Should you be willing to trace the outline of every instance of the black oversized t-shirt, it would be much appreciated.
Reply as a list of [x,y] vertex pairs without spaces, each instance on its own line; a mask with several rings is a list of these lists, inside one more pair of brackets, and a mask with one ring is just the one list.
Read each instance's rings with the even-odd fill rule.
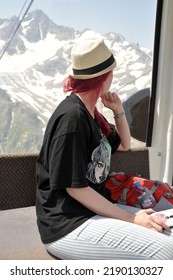
[[[108,191],[105,189],[103,180],[99,182],[91,182],[87,177],[88,167],[92,161],[93,151],[97,152],[103,137],[97,122],[92,117],[81,100],[76,95],[72,94],[62,101],[53,114],[48,123],[45,133],[43,144],[38,158],[36,167],[37,177],[36,207],[37,217],[37,222],[42,241],[44,243],[49,243],[54,241],[69,233],[95,214],[67,194],[66,187],[79,188],[90,186],[105,197],[110,199]],[[120,139],[112,125],[111,132],[108,137],[108,141],[111,146],[113,153],[117,149],[120,143]]]

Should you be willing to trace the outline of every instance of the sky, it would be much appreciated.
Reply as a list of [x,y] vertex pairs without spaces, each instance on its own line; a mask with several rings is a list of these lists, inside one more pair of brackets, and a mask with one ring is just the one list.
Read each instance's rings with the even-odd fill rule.
[[[156,10],[157,0],[34,0],[30,10],[41,9],[52,20],[57,24],[69,27],[73,27],[75,30],[82,31],[88,28],[93,30],[102,34],[109,32],[114,32],[122,35],[130,42],[139,43],[140,47],[144,47],[152,50],[153,48]],[[25,10],[31,0],[0,0],[0,18],[2,19],[10,17],[14,15],[18,16],[25,2]]]

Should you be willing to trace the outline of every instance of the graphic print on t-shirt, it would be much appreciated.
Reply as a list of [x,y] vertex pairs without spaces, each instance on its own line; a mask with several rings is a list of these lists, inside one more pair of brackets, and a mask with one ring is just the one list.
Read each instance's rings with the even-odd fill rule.
[[87,176],[86,174],[87,179],[96,184],[97,183],[102,183],[107,177],[109,173],[110,168],[111,152],[111,147],[109,143],[106,138],[107,137],[103,137],[100,142],[100,145],[94,149],[93,153],[92,151],[91,161],[88,165]]

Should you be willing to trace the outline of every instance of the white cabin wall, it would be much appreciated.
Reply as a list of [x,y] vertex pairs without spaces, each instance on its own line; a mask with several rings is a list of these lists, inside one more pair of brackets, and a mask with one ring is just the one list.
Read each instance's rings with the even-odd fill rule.
[[173,166],[173,0],[164,0],[163,5],[163,15],[161,31],[161,36],[158,68],[157,87],[155,110],[153,132],[152,142],[151,146],[154,148],[152,153],[156,153],[155,157],[151,157],[151,163],[150,161],[151,170],[151,174],[154,174],[158,179],[172,184]]

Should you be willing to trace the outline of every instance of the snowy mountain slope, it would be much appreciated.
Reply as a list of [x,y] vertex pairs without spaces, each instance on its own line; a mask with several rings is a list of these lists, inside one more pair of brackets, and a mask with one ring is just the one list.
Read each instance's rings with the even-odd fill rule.
[[[12,105],[19,104],[25,108],[23,112],[33,112],[33,122],[39,123],[40,137],[41,138],[46,124],[50,116],[55,108],[64,97],[61,87],[61,84],[65,76],[65,71],[69,64],[71,50],[75,40],[82,36],[88,36],[93,31],[85,30],[82,32],[78,32],[71,28],[60,26],[53,23],[41,10],[39,10],[29,13],[26,17],[17,33],[13,39],[7,51],[0,61],[0,87],[3,91],[0,92],[0,102],[2,99],[1,92],[5,93],[8,97],[8,102]],[[141,49],[135,44],[130,44],[122,35],[114,33],[108,33],[104,35],[107,44],[121,63],[114,72],[114,76],[112,90],[116,90],[120,95],[123,100],[135,92],[142,88],[150,86],[152,58],[150,53]],[[8,37],[11,27],[18,21],[16,17],[11,17],[13,18],[0,20],[0,48],[3,47]],[[31,144],[31,146],[26,148],[22,143],[23,151],[35,149],[35,144]],[[6,143],[1,141],[1,149],[4,150]],[[105,109],[104,113],[109,117],[109,112]],[[13,123],[9,123],[9,126],[13,126]],[[16,115],[20,111],[15,111]],[[16,148],[14,146],[10,151]],[[8,118],[6,111],[6,118]]]

